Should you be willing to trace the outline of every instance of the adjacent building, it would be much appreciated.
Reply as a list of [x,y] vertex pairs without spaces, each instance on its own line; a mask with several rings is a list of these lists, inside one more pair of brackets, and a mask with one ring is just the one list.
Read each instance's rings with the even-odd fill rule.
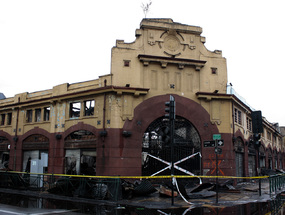
[[[253,139],[251,107],[234,93],[232,87],[227,84],[227,68],[226,61],[220,50],[210,51],[205,47],[206,38],[202,36],[202,28],[174,22],[170,19],[143,19],[135,33],[136,39],[133,43],[126,43],[122,40],[118,40],[112,49],[111,72],[94,80],[71,84],[65,83],[46,90],[30,93],[20,93],[11,98],[3,97],[0,101],[0,164],[16,171],[30,171],[33,165],[40,166],[39,172],[98,175],[129,175],[138,176],[142,175],[169,174],[170,146],[168,139],[168,127],[169,121],[165,116],[165,102],[169,101],[170,95],[174,97],[176,104],[176,113],[174,139],[174,148],[175,174],[215,175],[218,167],[220,175],[231,176],[254,176],[258,174],[259,166],[263,169],[282,169],[284,165],[284,145],[281,132],[278,124],[272,124],[263,117],[263,132],[261,136],[261,145],[258,149]],[[216,155],[212,137],[218,137],[221,141],[217,168],[215,159]]]

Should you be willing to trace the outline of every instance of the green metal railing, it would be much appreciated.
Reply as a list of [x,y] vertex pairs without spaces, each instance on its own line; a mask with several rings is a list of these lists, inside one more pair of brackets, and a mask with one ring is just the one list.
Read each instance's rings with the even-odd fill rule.
[[274,194],[272,193],[277,193],[279,191],[283,188],[285,187],[285,174],[279,174],[275,175],[269,176],[269,187],[270,195]]

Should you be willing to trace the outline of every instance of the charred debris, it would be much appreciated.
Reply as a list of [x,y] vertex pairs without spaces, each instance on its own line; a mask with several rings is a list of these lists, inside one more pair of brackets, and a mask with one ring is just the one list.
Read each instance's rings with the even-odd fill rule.
[[[12,173],[7,169],[2,169],[0,172],[0,187],[7,188],[46,191],[52,194],[73,197],[78,197],[95,199],[100,200],[117,200],[126,199],[130,200],[137,197],[157,196],[162,197],[171,197],[172,193],[172,184],[170,178],[164,179],[147,179],[137,180],[131,179],[109,178],[76,177],[61,177],[56,179],[49,175],[48,177],[41,175],[41,176],[30,174],[16,173]],[[184,199],[200,199],[212,197],[216,195],[216,184],[209,182],[200,184],[197,178],[186,179],[178,178],[174,187],[174,196],[181,197]],[[224,192],[239,193],[247,187],[242,185],[244,184],[240,182],[237,186],[233,186],[234,182],[233,180],[220,180],[218,187],[219,192]],[[282,172],[275,170],[263,170],[262,173],[266,175],[274,175]],[[38,186],[39,183],[32,183],[38,180],[44,180],[43,186]],[[255,192],[258,190],[252,189],[251,191]],[[247,184],[253,182],[247,182]]]

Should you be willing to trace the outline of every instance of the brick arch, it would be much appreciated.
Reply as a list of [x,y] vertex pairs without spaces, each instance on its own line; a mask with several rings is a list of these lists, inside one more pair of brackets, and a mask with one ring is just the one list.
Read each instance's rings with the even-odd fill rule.
[[[151,122],[165,114],[165,102],[169,100],[169,95],[160,95],[148,99],[139,104],[134,110],[134,115],[133,120],[127,120],[123,126],[123,130],[133,131],[132,132],[134,135],[128,140],[134,141],[138,141],[138,144],[141,144],[143,131],[144,132]],[[190,99],[177,95],[173,95],[175,99],[176,105],[176,114],[190,121],[199,133],[201,141],[208,140],[212,138],[212,134],[218,133],[218,129],[216,125],[211,123],[209,114],[201,105]]]
[[9,133],[2,131],[0,131],[0,136],[7,138],[10,143],[14,142],[13,141],[13,135],[12,137]]
[[72,126],[65,131],[62,136],[63,136],[63,140],[64,139],[70,134],[73,132],[80,130],[86,130],[92,132],[95,136],[99,136],[97,134],[98,130],[95,127],[88,124],[84,124],[83,122],[79,122],[78,124]]
[[23,141],[28,137],[32,135],[38,134],[42,135],[46,137],[50,140],[52,138],[51,134],[47,131],[41,128],[35,127],[35,128],[30,130],[21,136],[19,140],[22,141]]
[[[21,145],[21,149],[26,150],[34,150],[36,149],[49,150],[50,146],[51,138],[52,138],[51,134],[43,129],[39,128],[35,128],[27,132],[22,136],[21,136],[20,140],[22,144]],[[32,139],[35,138],[34,140]],[[34,136],[36,137],[33,137]],[[41,136],[43,137],[40,137]]]
[[[165,102],[170,100],[170,95],[169,94],[165,95],[161,95],[157,96],[147,99],[135,107],[134,112],[134,116],[132,120],[126,120],[123,127],[123,131],[131,131],[132,135],[129,137],[123,137],[119,144],[120,156],[125,157],[125,161],[130,155],[129,150],[132,155],[130,159],[132,164],[131,172],[126,173],[124,172],[120,173],[121,175],[128,174],[137,175],[141,175],[141,164],[142,142],[144,133],[150,124],[155,120],[165,115]],[[201,142],[212,139],[212,135],[219,132],[216,124],[212,124],[210,119],[210,115],[201,105],[194,101],[188,98],[177,95],[172,95],[174,96],[176,103],[176,115],[183,117],[191,123],[197,131],[200,137]],[[230,139],[226,134],[226,140]]]

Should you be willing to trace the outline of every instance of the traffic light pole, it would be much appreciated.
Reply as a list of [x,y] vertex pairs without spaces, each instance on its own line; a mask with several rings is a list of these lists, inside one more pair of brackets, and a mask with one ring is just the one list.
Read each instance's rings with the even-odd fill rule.
[[216,138],[215,143],[215,147],[216,161],[216,204],[218,204],[218,172],[219,174],[218,167],[218,142]]
[[174,173],[174,125],[175,121],[176,120],[172,119],[170,121],[170,130],[171,146],[171,168],[172,184],[172,205],[174,205],[174,177],[173,179]]
[[169,120],[170,134],[170,138],[171,156],[171,181],[172,187],[171,185],[172,200],[171,202],[173,206],[174,204],[174,166],[174,139],[175,121],[175,99],[171,94],[170,96],[170,100],[167,102],[165,102],[165,107],[166,105],[165,112],[166,112],[165,117],[167,117]]

